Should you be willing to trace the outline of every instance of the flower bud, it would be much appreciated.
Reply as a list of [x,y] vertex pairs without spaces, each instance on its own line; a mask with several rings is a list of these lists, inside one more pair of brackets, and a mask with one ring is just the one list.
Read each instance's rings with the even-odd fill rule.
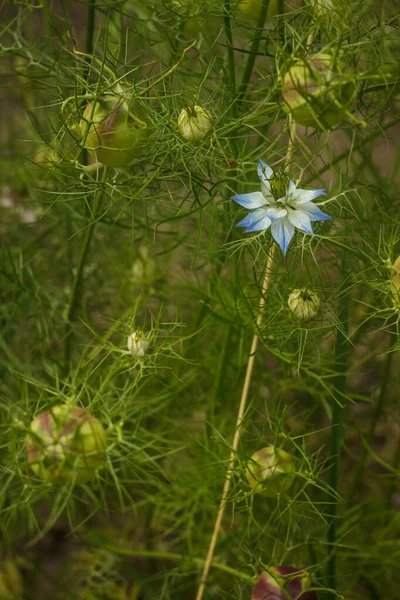
[[323,130],[330,129],[345,118],[346,112],[353,101],[356,93],[355,74],[346,69],[342,62],[334,59],[332,55],[325,53],[320,53],[298,60],[284,75],[282,83],[282,93],[285,111],[292,113],[293,118],[297,123]]
[[148,137],[148,126],[137,117],[133,116],[129,109],[128,103],[122,98],[113,94],[103,96],[95,102],[91,102],[87,105],[80,123],[80,127],[85,147],[99,162],[107,166],[119,168],[129,165],[132,161],[142,150],[145,142]]
[[306,571],[290,566],[273,566],[268,571],[263,571],[258,580],[252,593],[251,600],[318,600],[317,592],[313,590],[309,591],[312,586],[311,580]]
[[211,132],[213,125],[209,111],[197,105],[193,105],[195,106],[182,109],[178,119],[178,125],[180,133],[188,142],[198,142],[202,140]]
[[308,288],[294,289],[289,296],[288,301],[288,306],[293,315],[298,319],[307,321],[315,317],[319,309],[320,303],[320,297],[314,292]]
[[85,483],[93,477],[97,469],[103,465],[106,445],[106,432],[98,419],[88,414],[81,408],[64,404],[53,407],[47,412],[41,413],[31,422],[26,444],[28,460],[35,474],[52,484],[61,484],[73,481],[77,484]]
[[20,600],[23,594],[22,583],[22,578],[18,568],[15,562],[10,560],[1,561],[0,570],[0,600]]
[[390,291],[392,298],[393,306],[400,309],[400,255],[394,263],[391,269],[390,276]]
[[132,356],[136,358],[142,358],[146,353],[149,347],[150,342],[143,333],[139,330],[138,330],[129,335],[127,342],[128,349]]
[[293,463],[290,455],[284,450],[272,446],[268,446],[261,449],[254,453],[248,463],[246,469],[246,477],[248,482],[254,493],[261,493],[266,496],[273,497],[280,493],[288,491],[292,484],[295,476]]

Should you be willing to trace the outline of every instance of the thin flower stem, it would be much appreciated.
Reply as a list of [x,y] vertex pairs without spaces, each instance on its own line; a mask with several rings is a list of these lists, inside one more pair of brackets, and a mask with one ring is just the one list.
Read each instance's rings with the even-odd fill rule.
[[241,84],[240,85],[239,92],[237,100],[237,104],[240,105],[246,93],[248,85],[249,84],[259,47],[266,17],[269,6],[270,0],[262,0],[262,4],[260,13],[255,32],[255,36],[252,43],[250,51],[245,68]]
[[[90,208],[91,215],[89,224],[87,226],[83,240],[78,264],[72,285],[68,307],[66,312],[65,321],[64,354],[64,362],[67,367],[70,359],[71,349],[72,325],[76,315],[79,305],[79,295],[81,288],[82,275],[91,241],[97,221],[97,215],[104,191],[102,190],[96,192],[93,204]],[[109,171],[106,169],[104,176],[105,178]]]
[[[184,561],[191,562],[198,565],[203,565],[205,561],[203,559],[187,556],[181,554],[175,553],[153,551],[138,549],[140,550],[134,550],[127,548],[123,548],[108,544],[102,544],[102,548],[119,555],[143,557],[148,558],[152,558],[164,560],[179,561]],[[225,565],[213,561],[210,566],[215,569],[228,573],[233,576],[248,582],[250,583],[254,583],[254,577]]]
[[[258,314],[256,321],[256,332],[253,337],[250,352],[237,416],[234,436],[225,480],[223,490],[213,531],[199,586],[195,600],[202,600],[209,571],[212,561],[220,529],[226,506],[232,480],[232,475],[236,460],[236,456],[239,445],[243,422],[243,418],[245,413],[257,349],[259,338],[259,329],[262,322],[266,296],[271,280],[271,275],[273,266],[276,246],[273,242],[270,252],[264,274]],[[292,122],[290,129],[288,148],[286,158],[286,163],[289,164],[292,158],[296,128],[296,123]]]
[[[95,18],[96,4],[96,0],[89,0],[87,8],[86,40],[85,41],[85,65],[83,73],[83,79],[86,83],[86,90],[89,86],[90,72],[93,59],[93,49]],[[84,166],[88,166],[88,152],[86,148],[83,147],[78,157]],[[66,342],[65,348],[67,349],[68,341]]]
[[224,28],[227,45],[228,66],[229,76],[230,96],[232,117],[236,118],[236,104],[235,100],[236,94],[236,82],[235,61],[233,45],[233,41],[231,23],[231,4],[230,0],[225,0],[224,5]]
[[96,0],[89,0],[88,4],[87,19],[86,36],[85,53],[89,55],[93,54],[93,48],[94,28],[95,20]]
[[[236,460],[236,455],[239,444],[241,431],[241,427],[246,407],[251,380],[259,337],[258,332],[253,336],[240,403],[237,418],[232,446],[223,490],[219,506],[218,513],[213,532],[207,556],[205,561],[201,580],[195,600],[202,600],[208,574],[212,561],[230,488],[232,479],[232,472],[234,468]],[[258,330],[262,321],[265,296],[269,286],[275,251],[275,244],[273,244],[270,253],[264,275],[259,311],[256,323]]]

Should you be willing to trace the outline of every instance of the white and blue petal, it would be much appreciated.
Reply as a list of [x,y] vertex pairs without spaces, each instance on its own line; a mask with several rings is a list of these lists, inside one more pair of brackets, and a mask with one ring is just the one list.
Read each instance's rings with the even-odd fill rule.
[[289,184],[287,188],[287,196],[289,196],[293,194],[296,190],[296,185],[292,179],[290,179]]
[[325,194],[325,190],[323,189],[310,190],[306,190],[298,188],[292,192],[291,197],[291,204],[301,204],[311,202],[317,198]]
[[273,170],[260,159],[258,166],[258,175],[260,179],[262,192],[267,199],[271,198],[272,200],[272,195],[270,189],[270,183],[269,181],[273,174]]
[[323,212],[319,207],[311,202],[307,203],[301,204],[301,210],[307,213],[311,221],[323,221],[332,220],[332,217]]
[[289,245],[292,238],[294,234],[295,228],[289,221],[287,217],[279,219],[272,222],[271,227],[271,232],[274,239],[281,248],[284,255],[286,254]]
[[252,211],[242,220],[235,226],[240,227],[244,227],[246,233],[257,231],[265,230],[271,225],[271,221],[266,212],[266,208],[259,208],[253,211]]
[[249,193],[236,195],[231,198],[240,205],[248,209],[256,209],[261,207],[267,204],[267,201],[261,192],[252,192],[254,193]]
[[258,175],[261,180],[268,180],[272,177],[273,173],[273,170],[265,163],[260,159],[259,158],[258,167]]
[[310,234],[314,233],[311,224],[311,220],[307,212],[302,210],[301,208],[295,209],[287,207],[287,211],[288,215],[287,217],[291,224],[298,229],[306,233],[310,233]]
[[276,205],[267,208],[266,212],[268,216],[272,221],[285,217],[287,214],[287,210],[281,206],[280,205]]

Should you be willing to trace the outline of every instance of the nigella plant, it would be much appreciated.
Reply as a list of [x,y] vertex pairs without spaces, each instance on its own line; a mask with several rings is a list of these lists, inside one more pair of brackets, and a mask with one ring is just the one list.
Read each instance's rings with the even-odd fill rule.
[[324,213],[313,201],[326,193],[324,189],[307,190],[298,187],[285,171],[274,171],[260,159],[258,169],[258,174],[261,184],[261,191],[237,195],[233,196],[233,200],[242,206],[250,210],[249,214],[236,225],[245,228],[246,233],[266,230],[270,227],[272,236],[285,255],[296,228],[307,234],[313,234],[312,222],[331,220],[330,216]]

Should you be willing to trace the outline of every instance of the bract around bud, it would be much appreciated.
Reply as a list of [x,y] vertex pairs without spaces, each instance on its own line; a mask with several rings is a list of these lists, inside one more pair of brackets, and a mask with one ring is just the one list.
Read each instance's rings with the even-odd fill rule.
[[293,462],[291,456],[285,451],[273,446],[269,446],[261,449],[254,453],[247,464],[246,471],[246,475],[247,481],[254,493],[260,493],[269,497],[273,497],[280,493],[288,491],[293,483],[295,475]]
[[190,142],[196,143],[201,141],[213,130],[213,124],[210,112],[208,110],[196,105],[182,109],[178,119],[178,128],[183,138]]
[[322,130],[328,130],[343,121],[349,108],[354,100],[356,93],[355,73],[346,68],[342,61],[327,53],[318,53],[296,61],[283,76],[282,85],[282,95],[284,102],[283,106],[286,111],[292,114],[293,120],[302,125]]
[[33,471],[44,480],[53,484],[62,484],[72,482],[79,484],[89,481],[95,474],[96,470],[103,465],[106,446],[106,433],[100,421],[95,417],[87,413],[84,409],[63,404],[51,408],[48,412],[44,412],[35,417],[30,424],[26,442],[28,461]]
[[148,127],[146,123],[131,113],[127,102],[124,98],[115,94],[103,95],[96,101],[91,102],[87,105],[80,123],[80,128],[85,148],[95,157],[97,161],[107,166],[121,168],[130,164],[142,151],[149,134]]
[[320,297],[314,292],[308,288],[294,289],[289,296],[288,301],[288,306],[293,315],[298,319],[307,321],[313,318],[317,315],[320,305]]
[[268,571],[263,571],[258,580],[252,593],[251,600],[318,600],[318,593],[314,590],[310,590],[312,583],[307,571],[290,566],[275,566],[269,568]]

